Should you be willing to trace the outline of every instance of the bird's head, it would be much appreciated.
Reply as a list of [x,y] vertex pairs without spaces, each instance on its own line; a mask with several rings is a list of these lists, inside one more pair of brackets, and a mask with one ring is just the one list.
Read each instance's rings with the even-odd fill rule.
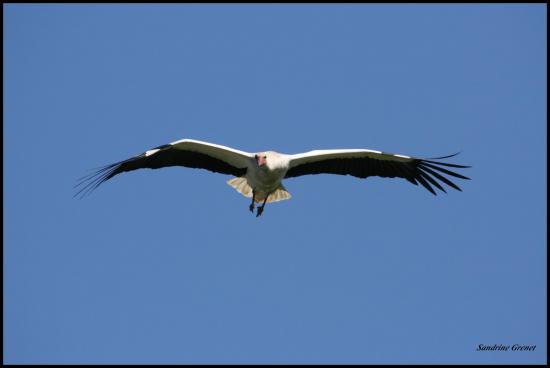
[[261,167],[265,165],[266,165],[267,161],[267,153],[263,152],[265,153],[259,153],[255,155],[255,158],[258,166]]

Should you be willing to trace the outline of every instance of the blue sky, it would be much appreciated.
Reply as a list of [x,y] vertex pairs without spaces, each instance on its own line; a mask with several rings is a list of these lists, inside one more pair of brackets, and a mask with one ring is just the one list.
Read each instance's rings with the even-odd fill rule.
[[[4,363],[544,363],[547,359],[547,245],[547,149],[547,5],[11,5],[4,5],[4,304]],[[463,151],[452,162],[474,166],[463,171],[472,181],[456,181],[463,189],[436,196],[403,180],[374,178],[364,180],[333,175],[293,178],[284,183],[294,198],[269,205],[260,219],[248,212],[249,201],[225,183],[230,177],[194,169],[143,170],[119,175],[82,200],[73,199],[75,181],[89,170],[182,138],[205,140],[253,152],[271,149],[287,153],[334,148],[367,148],[421,157],[432,157]],[[533,352],[476,352],[478,344],[537,345]]]

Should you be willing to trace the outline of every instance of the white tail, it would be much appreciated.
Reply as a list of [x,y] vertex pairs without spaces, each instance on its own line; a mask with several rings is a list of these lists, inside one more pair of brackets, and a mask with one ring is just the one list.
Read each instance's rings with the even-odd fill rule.
[[[250,198],[252,197],[252,189],[248,183],[246,177],[239,177],[237,178],[230,179],[227,183],[234,188],[240,193],[244,196]],[[284,188],[281,184],[274,192],[270,194],[268,198],[267,203],[280,201],[290,199],[291,197],[290,193]],[[256,202],[260,202],[260,200],[256,200]]]

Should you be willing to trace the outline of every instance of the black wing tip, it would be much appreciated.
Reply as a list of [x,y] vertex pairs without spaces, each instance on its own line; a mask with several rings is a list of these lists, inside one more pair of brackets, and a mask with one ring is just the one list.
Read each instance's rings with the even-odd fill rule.
[[[462,152],[460,151],[450,155],[425,159],[416,159],[416,169],[420,172],[416,173],[421,177],[425,178],[428,182],[444,192],[447,193],[438,182],[438,180],[446,184],[456,190],[462,192],[462,189],[448,178],[442,175],[443,174],[466,180],[472,180],[470,178],[445,168],[445,167],[463,169],[473,167],[471,166],[454,164],[438,161],[431,161],[434,160],[440,160],[456,156]],[[433,194],[433,188],[425,186],[429,191]]]
[[78,187],[82,186],[73,196],[73,198],[77,197],[78,199],[82,199],[93,192],[97,187],[118,173],[117,171],[120,167],[125,161],[119,162],[103,166],[94,172],[87,175],[76,180],[79,181],[74,185],[73,189],[77,189]]
[[[422,159],[420,159],[424,161],[433,160],[438,160],[450,158],[454,157],[462,153],[462,150],[461,150],[457,152],[449,155],[444,156],[427,158]],[[472,167],[470,166],[465,166],[461,165],[460,167]]]
[[457,156],[458,155],[463,152],[461,151],[460,151],[456,152],[456,153],[445,156],[429,158],[426,159],[428,160],[435,160],[444,159]]
[[460,168],[470,168],[473,166],[467,165],[463,165],[448,163],[446,163],[438,161],[431,161],[434,160],[439,160],[457,156],[457,155],[462,152],[458,152],[451,155],[438,157],[422,159],[418,159],[418,161],[432,163],[445,166]]

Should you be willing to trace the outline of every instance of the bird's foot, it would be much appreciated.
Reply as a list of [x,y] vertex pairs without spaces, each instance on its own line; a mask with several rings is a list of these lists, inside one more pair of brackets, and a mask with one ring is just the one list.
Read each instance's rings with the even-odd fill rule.
[[263,206],[262,207],[258,207],[257,210],[256,218],[257,217],[258,217],[262,214],[264,209]]
[[255,207],[254,203],[252,203],[251,205],[250,203],[249,209],[252,213],[253,212]]

